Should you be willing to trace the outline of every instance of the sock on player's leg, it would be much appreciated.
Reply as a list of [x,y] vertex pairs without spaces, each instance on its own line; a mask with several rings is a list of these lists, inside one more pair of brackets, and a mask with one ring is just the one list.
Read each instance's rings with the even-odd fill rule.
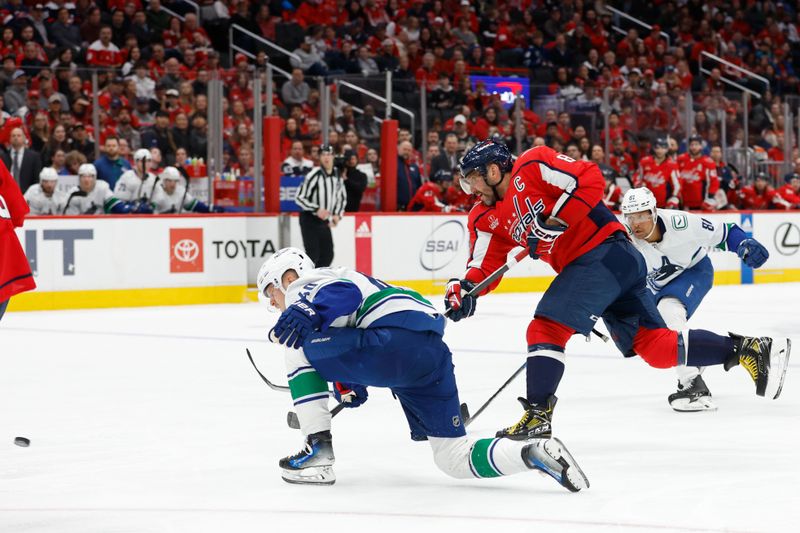
[[697,329],[682,333],[685,344],[686,361],[686,365],[695,367],[717,365],[723,364],[735,352],[734,341],[730,336],[723,336],[709,331]]
[[309,363],[302,349],[287,349],[285,358],[290,390],[302,432],[304,436],[322,431],[329,431],[331,427],[331,417],[328,407],[329,392],[327,383]]

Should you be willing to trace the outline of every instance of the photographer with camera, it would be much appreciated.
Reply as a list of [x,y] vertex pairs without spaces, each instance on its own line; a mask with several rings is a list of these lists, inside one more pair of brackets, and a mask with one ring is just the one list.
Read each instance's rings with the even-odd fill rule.
[[318,268],[330,266],[333,258],[333,244],[331,228],[336,226],[342,217],[347,201],[347,194],[341,171],[344,161],[340,158],[338,169],[334,164],[334,151],[330,145],[321,145],[320,150],[320,166],[312,169],[306,176],[296,195],[295,201],[302,210],[299,219],[301,232],[306,253]]

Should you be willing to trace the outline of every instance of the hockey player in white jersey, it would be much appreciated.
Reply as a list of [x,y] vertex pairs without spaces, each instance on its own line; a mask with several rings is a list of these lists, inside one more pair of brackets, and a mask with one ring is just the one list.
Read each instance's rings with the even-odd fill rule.
[[223,208],[207,204],[194,198],[188,191],[187,187],[181,184],[181,174],[175,167],[167,166],[159,176],[160,180],[155,189],[152,200],[154,212],[158,214],[172,213],[193,212],[207,213],[212,212],[216,213],[221,212],[225,212]]
[[67,192],[68,196],[64,209],[64,215],[98,215],[106,213],[123,214],[143,212],[136,211],[131,203],[121,201],[113,195],[107,182],[97,179],[97,172],[95,166],[89,162],[80,166],[78,171],[79,179],[79,185]]
[[150,170],[152,160],[152,156],[149,150],[141,148],[134,153],[134,167],[126,171],[121,175],[114,188],[114,195],[122,201],[135,203],[134,208],[138,212],[146,212],[153,196],[158,179]]
[[30,208],[30,215],[58,215],[62,214],[68,196],[62,191],[57,190],[58,179],[58,175],[55,169],[51,167],[46,167],[41,170],[39,177],[39,183],[31,185],[24,195],[24,197]]
[[546,473],[572,492],[589,487],[587,479],[563,444],[556,438],[519,441],[498,438],[468,439],[460,415],[458,394],[450,351],[442,338],[446,321],[427,300],[414,291],[394,286],[348,268],[316,268],[306,254],[295,248],[283,248],[262,265],[257,277],[259,298],[282,312],[269,334],[270,340],[284,345],[289,387],[305,441],[302,451],[279,460],[283,479],[289,483],[330,484],[335,483],[328,382],[334,382],[334,395],[347,407],[356,407],[368,400],[367,386],[390,388],[404,410],[413,440],[428,440],[432,448],[435,464],[445,473],[456,478],[486,478],[538,470]]
[[[748,237],[738,225],[731,223],[714,223],[706,218],[689,212],[673,210],[657,210],[655,197],[648,188],[628,189],[622,200],[621,209],[634,243],[644,257],[648,268],[647,282],[656,299],[659,312],[670,329],[681,331],[685,329],[688,321],[712,286],[714,273],[712,264],[707,254],[709,250],[715,248],[736,253],[751,268],[760,268],[769,257],[768,250],[756,240]],[[701,375],[702,367],[677,366],[678,390],[667,398],[675,411],[685,412],[716,409],[710,392]]]

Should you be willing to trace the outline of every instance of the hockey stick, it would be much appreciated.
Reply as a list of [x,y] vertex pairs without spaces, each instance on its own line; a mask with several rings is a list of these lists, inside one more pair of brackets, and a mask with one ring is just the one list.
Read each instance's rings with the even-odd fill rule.
[[[506,263],[500,267],[482,281],[476,285],[466,294],[469,296],[476,296],[491,284],[507,272],[511,268],[528,256],[528,248],[523,248],[516,254],[508,258]],[[460,415],[465,426],[469,425],[478,416],[485,410],[488,406],[521,372],[525,368],[527,363],[524,363],[478,410],[474,415],[470,415],[468,407],[466,403],[460,404]],[[593,328],[592,332],[607,343],[610,338]],[[452,308],[445,311],[445,316],[449,315]]]
[[[287,412],[287,425],[291,428],[296,429],[300,429],[300,425],[299,420],[296,413],[292,411]],[[339,403],[330,410],[331,417],[335,417],[345,406],[344,403]]]
[[73,198],[78,197],[88,197],[87,193],[81,190],[76,190],[71,193],[62,211],[62,215],[66,213],[67,209],[68,209]]
[[179,207],[177,212],[178,214],[182,213],[182,212],[184,208],[184,204],[187,196],[189,183],[187,178],[186,182],[187,181],[184,192],[182,197],[180,206]]
[[277,385],[273,383],[260,371],[256,365],[252,356],[248,348],[246,348],[246,352],[247,356],[256,372],[267,385],[270,389],[280,392],[290,392],[289,386]]
[[464,425],[467,426],[482,413],[503,390],[526,368],[527,362],[524,362],[522,366],[517,369],[500,387],[478,410],[474,415],[470,415],[465,403],[461,405],[461,414]]
[[[477,296],[490,285],[505,274],[510,269],[528,256],[528,248],[522,248],[519,252],[507,259],[506,263],[493,272],[483,280],[466,293],[466,296]],[[607,336],[593,328],[591,331],[605,342],[608,342],[609,338]],[[444,312],[445,317],[449,316],[452,307]]]
[[[246,348],[246,354],[256,372],[267,385],[270,389],[280,392],[290,392],[290,388],[288,386],[278,385],[271,382],[258,368],[248,348]],[[289,411],[287,414],[287,424],[294,429],[300,429],[299,420],[295,412]],[[344,403],[339,403],[332,408],[330,412],[332,417],[336,416],[344,407]]]

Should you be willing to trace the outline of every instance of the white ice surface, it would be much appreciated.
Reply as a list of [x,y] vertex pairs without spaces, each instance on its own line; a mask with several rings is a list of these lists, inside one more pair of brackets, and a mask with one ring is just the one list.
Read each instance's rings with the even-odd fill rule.
[[[277,460],[301,447],[299,433],[285,426],[289,396],[268,389],[252,370],[243,350],[250,346],[263,372],[285,384],[281,350],[263,340],[275,317],[256,304],[52,312],[9,313],[0,324],[0,532],[265,532],[341,530],[415,533],[419,531],[483,531],[494,526],[520,531],[783,531],[800,531],[800,372],[800,284],[714,287],[691,324],[714,330],[795,337],[795,352],[782,397],[775,402],[756,397],[752,381],[740,367],[729,373],[713,367],[704,376],[720,408],[716,413],[677,414],[665,401],[675,384],[674,371],[654,370],[638,359],[624,360],[612,346],[576,337],[568,345],[568,361],[555,418],[555,431],[582,465],[593,486],[577,495],[534,473],[492,480],[452,480],[435,469],[427,443],[410,442],[402,411],[386,390],[372,390],[368,404],[334,418],[337,484],[331,487],[290,486],[280,479]],[[461,395],[473,412],[525,359],[525,329],[539,295],[491,295],[481,300],[475,318],[448,326],[446,338],[454,353]],[[521,411],[514,398],[525,391],[521,377],[468,429],[483,437],[517,420]],[[12,442],[19,435],[31,438],[30,448],[16,447]]]

